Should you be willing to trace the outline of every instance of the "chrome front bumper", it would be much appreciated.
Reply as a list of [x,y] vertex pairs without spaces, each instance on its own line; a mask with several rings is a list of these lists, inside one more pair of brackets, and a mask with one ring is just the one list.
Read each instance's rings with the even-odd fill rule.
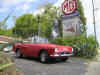
[[67,56],[73,56],[73,54],[56,54],[54,55],[49,55],[52,57],[56,57]]

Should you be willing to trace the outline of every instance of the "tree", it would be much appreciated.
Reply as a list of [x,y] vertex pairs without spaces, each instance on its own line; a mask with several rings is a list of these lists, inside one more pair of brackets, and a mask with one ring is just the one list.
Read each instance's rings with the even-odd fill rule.
[[6,22],[11,15],[12,13],[11,11],[6,18],[0,22],[0,27],[4,25],[5,25]]
[[86,28],[87,30],[86,25],[86,17],[84,16],[84,12],[82,4],[80,1],[81,0],[76,0],[77,2],[77,6],[78,6],[77,10],[78,10],[80,14],[80,18],[82,22],[83,25],[79,28],[81,28],[80,31],[81,29],[81,34],[86,36]]
[[47,19],[51,19],[49,20],[53,23],[61,14],[62,16],[62,13],[60,7],[53,6],[53,4],[51,3],[47,3],[49,4],[45,4],[44,7],[45,11],[44,11],[43,15],[47,15],[48,16]]
[[37,35],[37,25],[38,27],[37,22],[37,18],[35,17],[31,14],[25,14],[21,16],[16,19],[15,27],[13,29],[13,34],[17,37],[27,38],[31,36]]
[[[9,29],[7,29],[7,25],[6,22],[10,16],[11,16],[12,12],[9,13],[7,17],[1,21],[0,21],[0,35],[8,36],[9,35],[9,36],[12,36],[12,34],[10,34],[12,31],[10,33],[7,33],[9,31]],[[9,35],[10,34],[10,35]]]
[[50,18],[47,19],[48,16],[44,15],[40,16],[42,17],[41,28],[40,33],[41,31],[41,36],[44,37],[46,37],[50,40],[52,36],[52,24],[49,19]]
[[7,29],[4,35],[9,37],[13,36],[12,29],[12,28],[8,29]]
[[12,32],[12,28],[8,29],[6,29],[0,28],[0,35],[2,35],[10,37],[13,35]]
[[16,36],[17,37],[28,38],[26,37],[37,35],[38,31],[38,18],[36,17],[41,16],[42,21],[41,24],[40,29],[41,27],[40,32],[41,36],[43,37],[47,37],[49,40],[52,39],[52,30],[54,25],[55,27],[55,21],[59,16],[60,14],[61,16],[61,12],[60,8],[54,7],[53,8],[53,4],[49,3],[47,4],[45,4],[44,7],[45,10],[43,14],[42,15],[38,15],[35,17],[31,14],[26,14],[22,16],[20,16],[20,17],[16,19],[15,27],[13,28],[13,32]]
[[59,17],[61,15],[61,11],[59,7],[54,7],[53,4],[49,3],[44,5],[43,6],[43,7],[45,10],[43,14],[41,15],[42,19],[41,28],[42,29],[41,32],[42,36],[44,36],[48,38],[49,40],[53,38],[52,37],[53,27],[55,27],[55,22]]
[[4,29],[0,28],[0,35],[4,35],[5,31]]

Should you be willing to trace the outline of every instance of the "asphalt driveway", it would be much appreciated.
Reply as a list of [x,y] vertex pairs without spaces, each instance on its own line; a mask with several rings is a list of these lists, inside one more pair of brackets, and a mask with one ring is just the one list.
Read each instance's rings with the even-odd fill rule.
[[15,54],[12,52],[6,54],[14,58],[15,66],[21,71],[23,75],[85,75],[87,65],[88,65],[85,61],[85,60],[72,57],[67,61],[65,62],[63,62],[59,60],[53,60],[49,63],[48,64],[44,64],[40,63],[37,59],[26,57],[25,57],[21,59],[17,58]]

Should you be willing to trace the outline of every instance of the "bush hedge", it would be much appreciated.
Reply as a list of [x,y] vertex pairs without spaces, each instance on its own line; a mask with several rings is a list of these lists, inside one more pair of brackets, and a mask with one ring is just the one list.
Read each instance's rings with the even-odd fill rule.
[[74,49],[74,55],[77,56],[88,58],[90,59],[95,57],[97,55],[98,43],[95,39],[95,37],[91,35],[87,37],[86,37],[82,35],[80,36],[71,36],[63,37],[59,37],[54,41],[52,43],[60,45],[72,46]]

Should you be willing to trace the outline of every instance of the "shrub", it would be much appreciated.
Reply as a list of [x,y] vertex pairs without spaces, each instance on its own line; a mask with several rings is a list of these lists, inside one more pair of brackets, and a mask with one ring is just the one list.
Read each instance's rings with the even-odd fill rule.
[[5,54],[4,52],[0,51],[0,75],[22,75],[15,67],[13,63],[14,60]]
[[96,38],[91,35],[88,37],[86,37],[82,35],[80,36],[71,36],[63,37],[59,37],[54,41],[56,42],[52,42],[59,45],[63,45],[72,46],[74,49],[74,55],[77,56],[88,58],[90,59],[95,57],[97,54],[98,42],[94,39]]

